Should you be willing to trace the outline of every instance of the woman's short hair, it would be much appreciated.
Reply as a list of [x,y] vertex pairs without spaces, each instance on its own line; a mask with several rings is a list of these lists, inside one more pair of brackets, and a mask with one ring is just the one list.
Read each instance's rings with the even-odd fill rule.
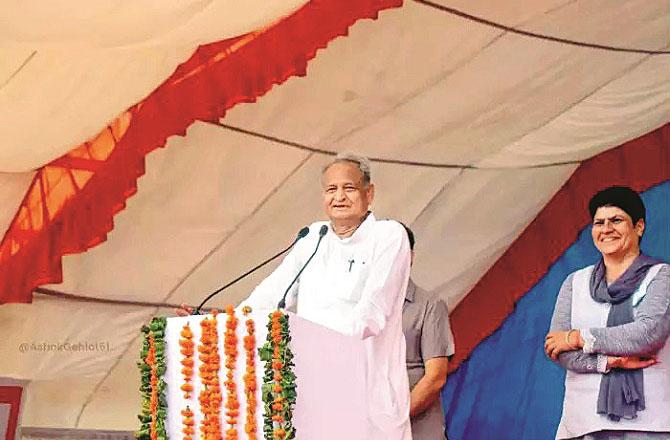
[[634,225],[641,219],[645,220],[646,210],[643,201],[637,192],[628,187],[618,186],[612,186],[598,192],[590,199],[589,206],[589,210],[592,220],[598,208],[603,207],[612,206],[620,208],[630,216]]

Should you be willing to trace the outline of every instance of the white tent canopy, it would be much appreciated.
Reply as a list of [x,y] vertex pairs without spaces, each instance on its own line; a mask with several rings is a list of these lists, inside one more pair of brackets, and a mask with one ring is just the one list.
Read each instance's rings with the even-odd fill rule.
[[[147,171],[125,210],[118,214],[107,242],[85,253],[64,258],[64,283],[52,287],[60,291],[100,298],[195,304],[208,293],[289,243],[299,228],[321,217],[318,174],[330,156],[309,148],[333,151],[353,150],[377,158],[425,163],[372,163],[378,195],[373,207],[378,217],[393,217],[411,225],[417,235],[416,283],[443,296],[453,308],[507,248],[584,159],[653,130],[670,120],[670,57],[592,49],[523,36],[469,21],[409,0],[403,8],[382,13],[379,20],[356,23],[348,37],[335,40],[310,63],[307,78],[289,80],[255,103],[235,106],[222,123],[274,137],[274,141],[207,123],[195,123],[184,137],[171,137],[167,147],[147,156]],[[140,326],[152,315],[170,310],[86,303],[37,296],[32,305],[4,305],[0,312],[5,331],[0,376],[31,380],[23,416],[23,425],[134,430],[139,397],[136,369]],[[26,170],[48,161],[78,144],[157,85],[190,52],[186,50],[154,71],[135,65],[132,75],[112,81],[99,76],[89,90],[84,86],[70,102],[65,89],[45,90],[63,65],[55,57],[37,71],[22,70],[0,90],[0,119],[24,125],[0,126],[0,170]],[[602,44],[660,50],[668,47],[670,1],[511,1],[442,1],[446,5],[529,31]],[[0,174],[0,229],[5,229],[28,184],[31,172]],[[17,352],[19,342],[60,342],[65,341],[110,341],[111,351],[75,354]],[[41,36],[16,28],[17,45],[60,43],[79,38],[56,27]],[[268,267],[218,296],[213,305],[239,302],[268,271]],[[28,110],[53,115],[52,129],[38,130],[45,118],[25,122]],[[36,85],[42,91],[23,103],[14,98],[31,90],[29,78],[41,78]],[[170,42],[159,48],[141,49],[169,53],[177,48]],[[118,44],[118,35],[109,35],[101,46]],[[286,13],[302,2],[281,5]],[[137,76],[140,85],[129,87],[129,78]],[[110,82],[117,90],[100,89]],[[131,34],[133,41],[150,37]],[[2,66],[0,75],[14,70]]]
[[0,139],[4,140],[0,153],[0,171],[16,172],[36,168],[63,154],[94,135],[122,111],[141,100],[163,81],[202,44],[237,36],[266,27],[304,4],[307,0],[289,0],[205,1],[197,0],[166,2],[104,1],[61,1],[45,3],[38,1],[21,2],[0,12],[0,89]]

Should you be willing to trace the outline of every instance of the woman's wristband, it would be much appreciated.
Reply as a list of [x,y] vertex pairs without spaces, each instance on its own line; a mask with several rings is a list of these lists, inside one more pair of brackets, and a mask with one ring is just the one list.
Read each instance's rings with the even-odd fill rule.
[[[568,346],[571,350],[577,350],[580,348],[577,346],[575,346],[571,344],[570,339],[570,334],[571,336],[572,332],[576,332],[579,330],[574,329],[570,329],[565,335],[565,341]],[[579,337],[578,340],[579,342]]]

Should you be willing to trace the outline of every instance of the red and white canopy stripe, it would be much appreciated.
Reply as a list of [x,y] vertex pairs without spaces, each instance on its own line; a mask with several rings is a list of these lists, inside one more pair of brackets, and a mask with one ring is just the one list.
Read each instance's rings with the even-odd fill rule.
[[46,3],[37,1],[17,2],[4,7],[0,14],[0,110],[0,137],[3,141],[0,150],[0,171],[13,172],[35,169],[60,156],[95,135],[121,112],[140,101],[155,89],[202,44],[211,43],[262,29],[290,14],[305,4],[307,0],[204,1],[200,0],[135,2],[127,0],[115,1],[104,0],[95,2],[77,1],[57,1]]

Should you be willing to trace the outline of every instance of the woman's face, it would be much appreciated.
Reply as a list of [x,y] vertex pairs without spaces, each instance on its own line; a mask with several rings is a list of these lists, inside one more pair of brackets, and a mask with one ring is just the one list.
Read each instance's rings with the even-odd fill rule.
[[619,208],[614,206],[605,206],[597,209],[593,219],[592,230],[592,236],[594,244],[603,256],[623,256],[633,253],[639,253],[639,242],[644,230],[644,220],[641,219],[634,225],[631,218],[626,212]]

